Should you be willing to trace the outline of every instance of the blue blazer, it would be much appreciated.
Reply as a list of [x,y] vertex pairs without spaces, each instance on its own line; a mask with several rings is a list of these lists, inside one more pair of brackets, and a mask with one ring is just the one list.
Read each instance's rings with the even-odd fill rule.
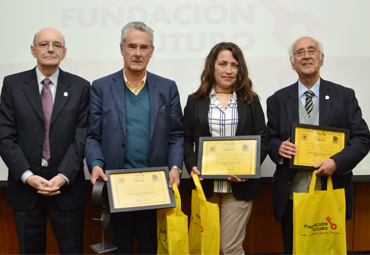
[[[350,219],[352,215],[352,186],[351,184],[352,170],[368,153],[370,144],[370,136],[368,127],[362,117],[362,114],[353,90],[319,78],[321,79],[319,100],[320,104],[319,115],[319,125],[340,128],[346,128],[350,130],[350,139],[349,143],[343,150],[332,157],[338,165],[338,170],[332,176],[333,185],[334,189],[341,188],[345,188],[346,202],[346,219]],[[294,84],[280,90],[267,99],[267,110],[268,122],[267,126],[270,138],[268,153],[273,162],[277,162],[279,148],[282,142],[288,139],[291,135],[291,122],[299,122],[298,99],[298,81]],[[283,164],[276,164],[276,170],[273,177],[273,201],[275,218],[277,222],[281,221],[290,192],[290,185],[294,177],[295,171],[289,168],[289,160],[284,159]],[[327,178],[322,176],[323,189],[326,189]]]
[[[40,196],[35,189],[19,180],[23,174],[28,168],[36,175],[41,175],[41,166],[44,136],[44,119],[41,100],[35,67],[34,69],[5,77],[1,96],[0,119],[0,154],[9,170],[7,188],[7,204],[15,209],[29,211],[34,208]],[[61,172],[69,179],[70,183],[61,187],[61,193],[55,196],[56,201],[61,209],[66,210],[74,209],[84,204],[86,200],[86,190],[83,166],[84,150],[88,125],[89,82],[75,75],[60,70],[50,126],[50,165],[53,177]]]
[[[88,165],[94,160],[100,160],[104,162],[104,170],[109,170],[123,168],[125,155],[126,137],[125,91],[125,83],[122,68],[120,71],[97,80],[93,82],[91,87],[90,114],[89,120],[90,124],[87,139],[85,153]],[[151,116],[150,133],[150,157],[149,162],[151,167],[166,166],[170,167],[174,164],[182,168],[183,162],[183,149],[184,133],[182,121],[182,111],[180,103],[178,90],[175,82],[156,75],[147,71],[147,81],[150,97]]]

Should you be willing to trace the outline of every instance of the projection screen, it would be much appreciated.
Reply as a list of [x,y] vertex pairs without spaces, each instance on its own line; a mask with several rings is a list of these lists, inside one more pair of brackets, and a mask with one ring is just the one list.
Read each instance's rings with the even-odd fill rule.
[[[83,77],[91,82],[96,79],[117,71],[123,67],[123,62],[119,47],[121,29],[127,22],[139,20],[145,22],[154,29],[154,54],[148,66],[149,71],[176,81],[180,94],[183,109],[188,95],[197,90],[205,57],[216,43],[223,41],[235,42],[243,50],[255,89],[260,96],[263,109],[266,110],[266,99],[276,91],[297,81],[298,77],[291,67],[287,49],[298,37],[306,35],[319,39],[324,45],[324,64],[321,70],[321,77],[354,89],[366,122],[370,123],[370,112],[368,96],[370,48],[369,17],[370,1],[326,0],[299,1],[295,0],[234,0],[225,1],[213,0],[159,0],[155,1],[145,0],[139,1],[111,0],[107,1],[93,0],[73,0],[56,1],[34,0],[16,0],[10,1],[0,0],[1,4],[0,12],[2,37],[0,51],[0,80],[8,75],[33,68],[37,64],[30,51],[34,34],[42,28],[50,26],[59,29],[64,35],[66,40],[67,56],[61,65],[62,69]],[[370,175],[370,156],[367,156],[354,170],[355,175]],[[262,167],[262,177],[272,177],[275,167],[268,156]],[[7,180],[7,168],[1,160],[0,165],[0,181]]]

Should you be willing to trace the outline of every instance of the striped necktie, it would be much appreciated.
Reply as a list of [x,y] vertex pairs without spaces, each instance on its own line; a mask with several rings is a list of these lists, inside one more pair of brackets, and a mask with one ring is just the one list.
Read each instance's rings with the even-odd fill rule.
[[312,111],[313,107],[313,103],[312,98],[314,94],[311,90],[308,90],[305,92],[306,98],[305,108],[308,115],[310,118]]

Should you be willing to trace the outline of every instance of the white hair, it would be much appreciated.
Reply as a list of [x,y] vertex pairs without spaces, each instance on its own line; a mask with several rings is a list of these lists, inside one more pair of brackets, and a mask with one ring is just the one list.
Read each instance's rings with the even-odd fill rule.
[[153,49],[154,42],[153,29],[152,29],[144,23],[142,22],[137,21],[135,22],[131,22],[127,24],[122,28],[121,33],[121,45],[123,49],[124,45],[127,35],[128,32],[134,30],[139,30],[147,33],[150,37],[151,49]]

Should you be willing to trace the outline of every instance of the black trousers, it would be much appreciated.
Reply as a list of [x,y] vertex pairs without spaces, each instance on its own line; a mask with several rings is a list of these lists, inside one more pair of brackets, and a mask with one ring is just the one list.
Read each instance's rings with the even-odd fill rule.
[[112,254],[133,254],[133,244],[136,237],[138,244],[138,250],[139,254],[157,254],[157,235],[156,210],[145,210],[143,211],[130,212],[116,213],[112,213],[109,224],[107,228],[109,239],[109,241],[119,248],[117,250],[110,253]]
[[283,238],[284,248],[284,254],[292,254],[293,246],[293,200],[289,199],[287,203],[283,217],[281,221],[282,234]]
[[60,254],[83,254],[83,237],[84,215],[84,207],[82,206],[76,209],[68,211],[61,210],[57,204],[54,197],[43,197],[41,194],[36,207],[31,211],[26,211],[14,210],[14,214],[17,232],[19,248],[20,254],[45,254],[46,250],[46,231],[47,217],[49,217],[51,226],[55,234]]
[[[49,218],[51,226],[56,237],[60,254],[83,254],[83,241],[84,219],[84,207],[81,206],[73,210],[65,211],[61,210],[56,201],[56,196],[47,197],[40,194],[35,209],[30,211],[14,210],[14,214],[18,239],[19,250],[20,254],[45,254],[46,250],[46,239],[47,235],[46,230],[47,222],[47,218]],[[43,171],[43,177],[49,180],[50,178],[50,172],[48,168],[44,168]]]

